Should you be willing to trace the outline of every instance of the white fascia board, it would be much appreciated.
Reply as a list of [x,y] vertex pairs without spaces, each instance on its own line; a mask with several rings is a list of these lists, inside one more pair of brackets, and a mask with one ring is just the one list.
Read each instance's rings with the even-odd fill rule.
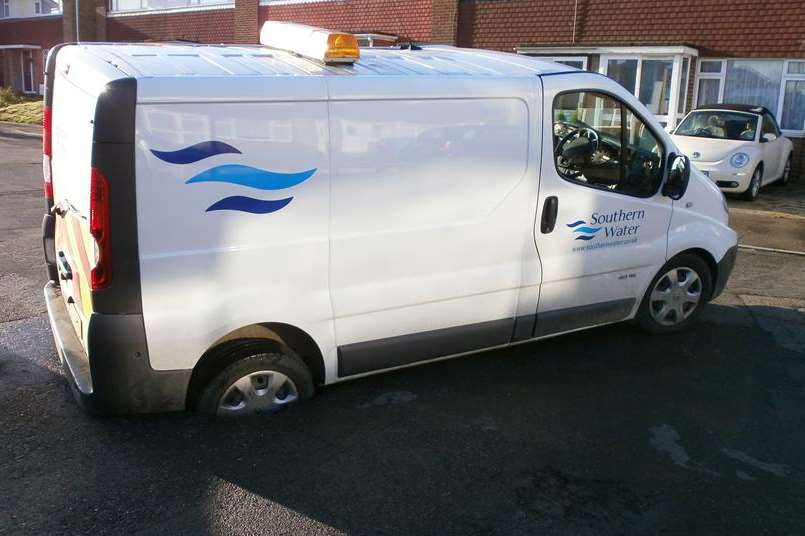
[[518,47],[514,50],[519,54],[564,55],[595,54],[628,55],[626,54],[645,55],[687,55],[698,57],[699,53],[697,49],[686,46],[681,45],[677,46],[579,46],[543,47],[539,46],[533,47]]

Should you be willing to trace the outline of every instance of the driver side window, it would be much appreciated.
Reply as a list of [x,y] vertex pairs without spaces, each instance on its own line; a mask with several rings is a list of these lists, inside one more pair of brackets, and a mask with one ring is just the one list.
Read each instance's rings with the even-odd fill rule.
[[777,127],[776,122],[768,113],[764,113],[763,118],[763,122],[761,135],[769,134],[773,134],[775,137],[779,137],[781,134]]
[[557,171],[564,179],[584,185],[640,197],[649,197],[656,193],[662,179],[664,152],[662,145],[646,125],[618,99],[601,93],[581,91],[560,94],[554,101],[553,112],[553,129],[554,157]]

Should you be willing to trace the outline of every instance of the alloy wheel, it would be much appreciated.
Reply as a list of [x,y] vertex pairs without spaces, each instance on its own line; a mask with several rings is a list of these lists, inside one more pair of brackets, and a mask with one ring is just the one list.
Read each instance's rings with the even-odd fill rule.
[[686,267],[676,267],[671,269],[658,279],[649,297],[649,308],[652,318],[662,326],[674,326],[684,321],[694,312],[701,302],[703,285],[699,276],[693,269]]
[[217,414],[223,416],[273,412],[300,399],[296,385],[290,378],[281,372],[269,370],[262,370],[245,375],[234,382],[228,387],[219,401]]

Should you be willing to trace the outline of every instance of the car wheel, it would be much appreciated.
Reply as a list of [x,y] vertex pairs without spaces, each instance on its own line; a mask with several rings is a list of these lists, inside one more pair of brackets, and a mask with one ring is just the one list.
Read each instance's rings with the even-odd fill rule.
[[759,167],[754,171],[749,184],[746,191],[742,195],[742,199],[750,201],[754,201],[757,197],[759,193],[761,185],[762,177],[762,169]]
[[638,324],[645,330],[651,333],[670,333],[684,329],[694,322],[706,305],[711,295],[713,286],[710,268],[702,258],[693,254],[682,254],[670,260],[662,267],[649,286],[641,303],[637,316]]
[[784,168],[783,173],[779,182],[780,185],[785,185],[789,183],[790,179],[791,170],[792,162],[792,158],[790,155],[787,160]]
[[245,339],[226,346],[220,358],[231,363],[213,377],[200,394],[195,409],[204,413],[226,417],[236,417],[262,413],[273,413],[312,396],[315,389],[311,372],[300,357],[293,351],[276,343],[257,339]]

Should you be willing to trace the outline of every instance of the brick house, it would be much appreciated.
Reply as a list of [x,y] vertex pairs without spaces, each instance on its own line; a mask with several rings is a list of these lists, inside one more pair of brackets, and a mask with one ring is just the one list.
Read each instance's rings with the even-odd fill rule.
[[674,126],[694,105],[718,102],[763,104],[775,113],[786,135],[793,139],[796,147],[794,169],[801,174],[805,169],[805,0],[733,0],[728,3],[718,0],[409,0],[402,2],[391,0],[0,0],[0,85],[11,85],[23,91],[38,92],[43,53],[56,42],[76,40],[76,14],[80,40],[139,41],[188,40],[202,42],[257,43],[259,27],[266,20],[288,20],[360,33],[365,42],[388,42],[388,35],[403,41],[443,43],[486,48],[544,57],[611,76],[633,92],[665,125]]

